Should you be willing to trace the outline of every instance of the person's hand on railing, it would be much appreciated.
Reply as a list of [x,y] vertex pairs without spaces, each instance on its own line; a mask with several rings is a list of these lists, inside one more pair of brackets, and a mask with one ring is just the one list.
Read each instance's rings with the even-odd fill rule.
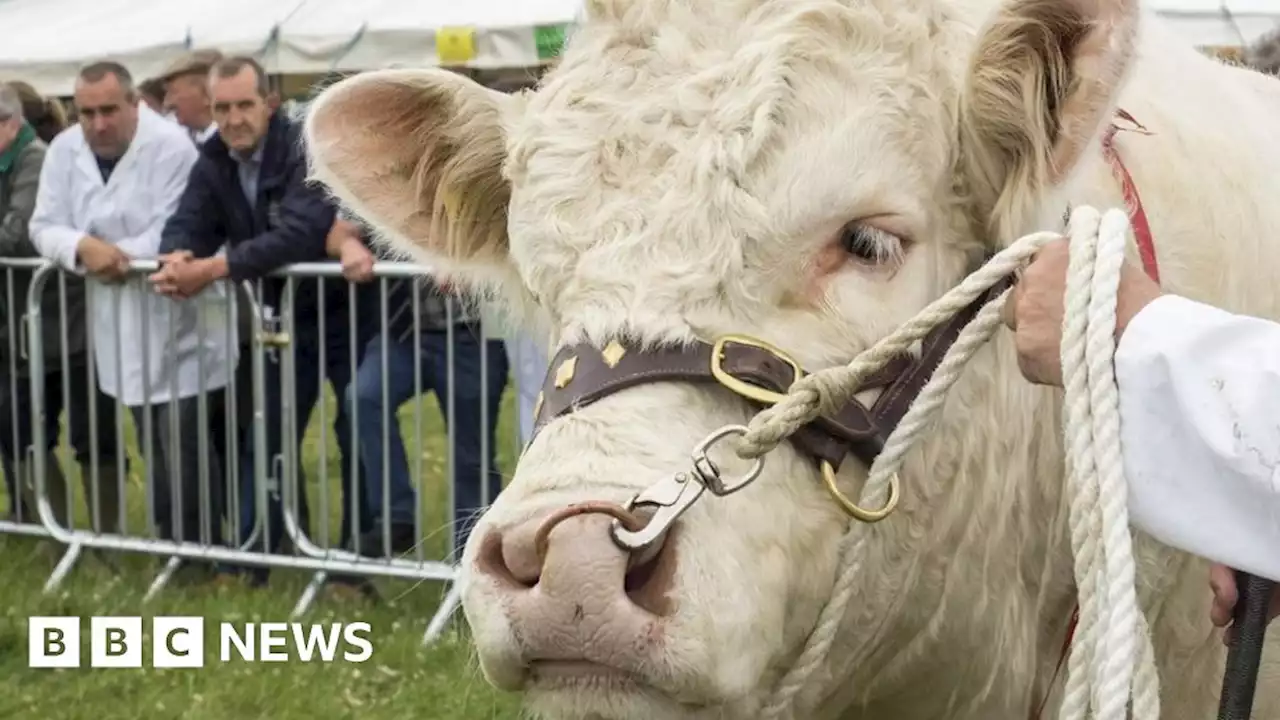
[[350,221],[339,218],[334,222],[326,239],[326,248],[330,256],[337,257],[341,265],[343,277],[353,283],[365,283],[373,278],[374,255],[362,240],[359,226]]
[[195,259],[194,253],[189,250],[180,250],[161,255],[157,259],[162,266],[166,264],[185,262],[190,261]]
[[160,257],[161,269],[149,277],[157,293],[172,299],[188,299],[197,295],[211,284],[227,275],[226,259],[220,256],[196,259],[190,251],[178,251]]
[[353,283],[364,283],[373,279],[374,257],[371,251],[361,242],[357,240],[344,242],[341,252],[340,261],[344,278]]
[[76,249],[76,256],[91,276],[108,283],[117,283],[123,281],[129,272],[129,257],[118,247],[91,235],[85,235],[79,242]]

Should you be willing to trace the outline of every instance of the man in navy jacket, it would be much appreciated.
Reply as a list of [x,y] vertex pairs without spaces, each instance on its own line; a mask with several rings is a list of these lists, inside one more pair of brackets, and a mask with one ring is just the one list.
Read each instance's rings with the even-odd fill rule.
[[[289,279],[266,276],[283,265],[327,260],[325,243],[337,210],[322,188],[307,183],[307,159],[299,127],[281,112],[271,110],[266,73],[252,58],[228,58],[216,64],[210,72],[210,89],[219,132],[205,143],[179,207],[164,229],[161,249],[165,265],[151,278],[158,292],[173,297],[191,297],[215,281],[258,281],[258,300],[264,312],[279,316],[290,293],[294,323],[289,344],[264,358],[269,478],[276,475],[274,458],[284,450],[281,423],[285,401],[279,355],[293,350],[294,425],[299,459],[302,434],[319,395],[322,373],[326,372],[339,403],[333,425],[341,453],[344,494],[350,493],[352,465],[351,432],[344,392],[352,377],[351,352],[367,345],[370,322],[349,322],[349,301],[346,284],[339,279],[294,281],[289,294]],[[253,433],[241,432],[239,541],[250,538],[257,516]],[[269,487],[267,513],[268,550],[276,550],[284,531],[279,488]],[[300,468],[295,468],[299,526],[308,529],[305,488]],[[242,391],[251,388],[252,354],[242,351],[237,381]],[[352,532],[351,501],[345,500],[341,546]],[[247,412],[253,410],[248,396],[236,403]],[[265,582],[266,570],[254,570],[253,581]],[[358,497],[359,515],[368,516],[363,497]],[[373,302],[358,302],[363,309],[376,307]]]

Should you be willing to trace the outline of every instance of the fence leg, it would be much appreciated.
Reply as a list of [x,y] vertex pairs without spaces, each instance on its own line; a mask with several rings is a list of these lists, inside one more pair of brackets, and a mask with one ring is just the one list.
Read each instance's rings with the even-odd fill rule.
[[451,582],[448,591],[443,599],[441,604],[429,623],[423,638],[423,646],[428,645],[438,640],[445,630],[449,621],[460,606],[461,598],[457,583]]
[[290,616],[290,620],[295,620],[303,616],[310,608],[324,584],[328,575],[325,571],[318,571],[317,570],[299,598]]
[[68,547],[51,574],[44,587],[43,592],[46,596],[55,591],[70,572],[81,553],[82,546],[81,542],[72,542]]
[[165,586],[182,564],[182,558],[175,556],[170,556],[161,572],[156,577],[148,589],[142,600],[143,603],[151,601]]

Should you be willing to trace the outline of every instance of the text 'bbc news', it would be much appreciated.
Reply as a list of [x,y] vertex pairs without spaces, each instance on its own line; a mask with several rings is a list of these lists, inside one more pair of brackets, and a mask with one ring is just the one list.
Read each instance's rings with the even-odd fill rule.
[[[371,626],[364,622],[341,623],[253,622],[243,623],[217,622],[217,659],[224,663],[237,659],[247,662],[332,662],[363,663],[372,657]],[[149,644],[142,617],[89,617],[89,668],[139,668],[143,666],[144,647],[149,646],[150,666],[158,668],[201,668],[206,662],[206,620],[201,617],[156,617],[151,620]],[[29,622],[29,668],[81,668],[82,617],[30,617]]]

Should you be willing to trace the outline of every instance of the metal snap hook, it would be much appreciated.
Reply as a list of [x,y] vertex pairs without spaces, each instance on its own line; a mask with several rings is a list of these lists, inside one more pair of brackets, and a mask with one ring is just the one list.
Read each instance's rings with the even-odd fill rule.
[[692,468],[690,472],[681,472],[663,479],[631,498],[624,507],[629,512],[640,506],[657,507],[656,511],[645,526],[638,530],[627,528],[616,518],[611,526],[611,536],[618,545],[627,551],[641,551],[661,537],[688,508],[706,491],[718,496],[729,495],[749,485],[759,477],[763,468],[763,458],[756,458],[749,472],[729,483],[724,482],[718,467],[708,456],[708,449],[718,441],[732,434],[746,435],[747,427],[740,425],[728,425],[713,432],[695,447],[691,454]]

